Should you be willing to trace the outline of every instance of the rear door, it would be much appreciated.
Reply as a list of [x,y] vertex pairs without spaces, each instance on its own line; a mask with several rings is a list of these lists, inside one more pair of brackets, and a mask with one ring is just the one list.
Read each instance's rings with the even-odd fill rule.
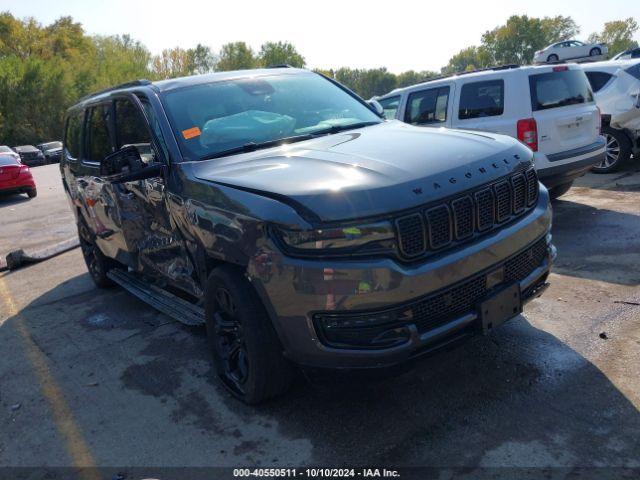
[[599,115],[587,77],[581,69],[563,66],[536,69],[529,76],[529,86],[531,102],[532,114],[537,123],[539,151],[547,155],[567,151],[592,144],[598,140],[599,132]]
[[[505,78],[482,78],[467,79],[462,83],[458,85],[458,93],[453,104],[453,113],[452,126],[456,128],[487,131],[515,136],[515,124],[512,118],[513,112],[509,113],[509,108],[514,109],[517,103],[505,103],[508,88],[505,84]],[[508,92],[512,97],[514,92]]]

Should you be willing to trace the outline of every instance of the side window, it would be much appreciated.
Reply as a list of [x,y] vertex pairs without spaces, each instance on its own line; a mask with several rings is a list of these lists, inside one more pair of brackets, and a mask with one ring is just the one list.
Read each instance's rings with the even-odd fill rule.
[[383,99],[379,101],[383,108],[385,117],[387,119],[395,119],[399,106],[401,98],[400,96],[393,96],[395,97],[390,97]]
[[115,101],[115,119],[116,129],[117,149],[121,148],[126,145],[135,145],[144,150],[149,150],[151,141],[147,125],[141,113],[136,106],[129,99],[119,99]]
[[412,93],[409,97],[407,109],[405,115],[405,121],[410,124],[419,125],[438,123],[442,123],[446,121],[447,109],[449,94],[449,86],[445,87],[435,88]]
[[86,161],[99,162],[113,151],[111,140],[109,122],[110,124],[110,109],[109,105],[99,105],[91,108],[88,119],[85,158]]
[[80,156],[82,133],[82,128],[84,117],[84,111],[73,114],[68,117],[64,140],[65,155],[67,158],[76,159]]
[[498,116],[503,114],[504,110],[504,80],[492,80],[490,81],[468,83],[462,86],[460,97],[460,103],[458,115],[459,119],[471,119],[492,116]]
[[612,75],[608,73],[604,72],[597,72],[585,72],[586,75],[592,88],[593,92],[597,92],[603,88],[608,82],[611,79]]

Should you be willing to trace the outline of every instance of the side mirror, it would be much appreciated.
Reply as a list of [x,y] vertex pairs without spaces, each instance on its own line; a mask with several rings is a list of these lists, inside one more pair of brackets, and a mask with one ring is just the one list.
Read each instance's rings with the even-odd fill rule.
[[148,165],[143,162],[138,149],[134,146],[126,146],[121,149],[105,157],[100,163],[100,171],[101,175],[107,177],[106,181],[113,184],[118,184],[152,178],[158,177],[162,175],[164,171],[164,165],[160,163],[155,163]]
[[376,100],[372,98],[368,102],[368,103],[374,112],[379,116],[383,118],[384,118],[384,110],[381,104]]
[[100,174],[103,176],[109,176],[121,174],[128,174],[143,169],[145,165],[136,146],[125,146],[119,150],[106,156],[100,163]]

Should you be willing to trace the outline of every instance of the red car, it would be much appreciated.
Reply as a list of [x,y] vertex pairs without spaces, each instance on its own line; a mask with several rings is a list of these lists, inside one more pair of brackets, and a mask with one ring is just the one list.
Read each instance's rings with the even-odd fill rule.
[[0,193],[26,193],[31,199],[37,196],[36,184],[29,167],[26,165],[22,164],[20,160],[11,155],[0,154]]

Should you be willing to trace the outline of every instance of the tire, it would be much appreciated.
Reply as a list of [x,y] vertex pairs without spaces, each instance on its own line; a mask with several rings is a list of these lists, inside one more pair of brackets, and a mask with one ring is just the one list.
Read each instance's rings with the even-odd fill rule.
[[573,179],[572,181],[562,184],[556,186],[550,189],[549,192],[551,199],[555,200],[569,191],[573,184]]
[[606,141],[605,156],[604,160],[599,164],[590,169],[595,173],[609,173],[614,172],[619,169],[622,165],[630,159],[631,155],[631,143],[628,137],[622,131],[614,129],[609,126],[602,127],[602,133],[605,137]]
[[597,47],[595,47],[591,49],[589,55],[592,56],[596,56],[601,55],[601,49]]
[[27,194],[29,198],[33,198],[37,197],[37,189],[35,188],[32,189],[27,191]]
[[82,218],[78,225],[78,232],[81,250],[90,275],[97,287],[102,288],[108,288],[114,286],[114,282],[106,276],[111,269],[119,267],[119,263],[103,254],[95,243],[95,237],[90,230]]
[[239,269],[229,266],[223,266],[214,270],[208,279],[205,302],[206,330],[218,377],[229,391],[236,397],[248,404],[257,404],[282,394],[288,390],[293,380],[293,366],[284,358],[281,344],[268,316],[255,291]]
[[547,61],[549,63],[554,63],[559,61],[559,59],[558,55],[554,54],[552,54],[548,56]]

